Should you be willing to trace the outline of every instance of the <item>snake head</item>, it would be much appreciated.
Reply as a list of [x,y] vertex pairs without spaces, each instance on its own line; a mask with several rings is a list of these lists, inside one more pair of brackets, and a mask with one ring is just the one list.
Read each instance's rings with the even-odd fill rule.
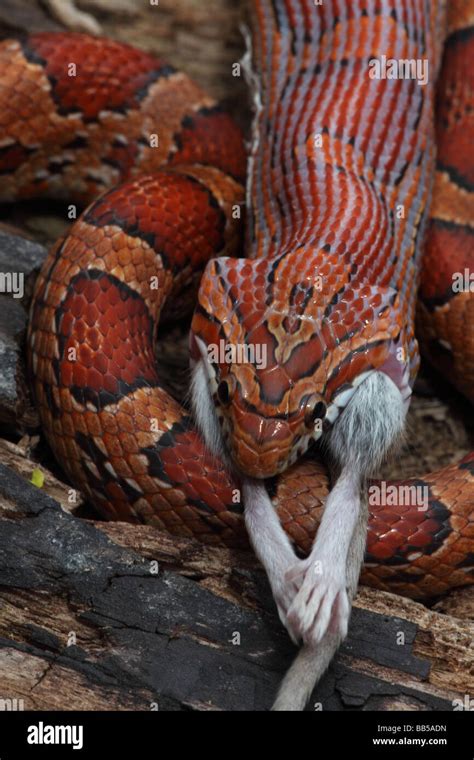
[[197,306],[191,328],[191,356],[194,364],[193,403],[196,418],[207,443],[218,454],[227,452],[234,465],[246,475],[257,478],[270,477],[285,469],[305,452],[309,446],[331,427],[361,381],[372,371],[385,363],[400,331],[393,311],[397,296],[392,289],[358,288],[351,282],[355,270],[326,252],[318,258],[322,265],[317,269],[314,256],[300,253],[272,259],[241,259],[223,258],[210,261],[201,280]]

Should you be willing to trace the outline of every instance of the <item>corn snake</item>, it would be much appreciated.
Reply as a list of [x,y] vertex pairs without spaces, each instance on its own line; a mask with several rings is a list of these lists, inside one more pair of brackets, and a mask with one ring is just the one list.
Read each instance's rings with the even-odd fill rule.
[[[210,257],[238,254],[238,226],[230,210],[243,199],[244,152],[237,129],[206,95],[170,66],[121,45],[78,35],[37,35],[25,41],[2,43],[0,74],[4,99],[0,113],[9,115],[1,145],[2,199],[63,194],[77,202],[89,202],[103,189],[124,180],[128,183],[96,201],[51,253],[37,282],[30,326],[30,362],[46,436],[68,475],[107,517],[155,522],[156,526],[218,543],[246,544],[240,504],[233,499],[238,485],[219,461],[207,452],[187,413],[162,393],[153,360],[154,335],[162,303],[169,296],[171,318],[177,293],[185,289],[184,303],[199,280],[199,272]],[[374,508],[369,533],[369,560],[366,577],[371,582],[415,596],[432,595],[468,582],[473,539],[472,454],[460,463],[423,479],[428,484],[430,505],[427,511]],[[326,486],[320,466],[307,460],[294,464],[276,480],[276,471],[287,466],[287,460],[267,471],[286,532],[307,552],[317,527]],[[253,269],[242,270],[250,279],[251,296],[268,276],[269,246],[288,244],[278,212],[268,200],[256,222],[263,228],[248,245],[261,247],[262,268],[252,283]],[[261,10],[262,40],[271,36],[284,48],[283,7],[308,7],[307,3],[255,3]],[[228,259],[207,268],[194,323],[194,334],[203,333],[210,294],[218,297],[215,266],[227,266],[226,278],[237,265]],[[393,293],[376,288],[361,295],[361,322],[369,321],[363,341],[376,334],[375,310],[389,306]],[[73,86],[65,71],[66,63],[74,59],[91,63],[84,73],[97,96],[86,99],[80,75]],[[322,127],[322,150],[339,151],[339,161],[361,161],[349,145],[329,145]],[[285,332],[304,343],[304,328],[284,309]],[[264,197],[275,178],[257,167],[256,196]],[[319,57],[302,35],[289,41],[300,56]],[[294,311],[311,302],[311,295],[297,287],[292,294]],[[332,328],[353,315],[342,312],[346,301],[334,302]],[[339,19],[334,28],[366,20],[361,3],[352,19]],[[159,148],[149,149],[147,142],[156,122],[160,122]],[[411,376],[416,372],[415,346],[411,337],[405,339],[407,354],[413,355]],[[459,374],[463,388],[472,391],[466,361]],[[325,309],[345,281],[331,282]],[[399,27],[399,21],[379,13],[377,23]],[[371,359],[380,365],[387,359],[378,345]],[[440,319],[438,309],[424,315],[424,325]],[[415,301],[412,292],[406,323],[408,335]],[[70,348],[77,348],[79,363],[64,359]],[[348,381],[364,370],[351,361]],[[433,287],[424,282],[431,310]],[[198,231],[200,246],[192,243],[194,227]],[[164,426],[150,431],[150,418]],[[460,311],[472,314],[472,299]],[[154,276],[159,280],[157,290],[148,285]],[[394,339],[393,325],[381,326]],[[115,97],[109,82],[118,78]],[[252,460],[242,460],[244,469],[252,468]],[[323,270],[322,279],[328,283],[331,273]],[[335,375],[333,392],[342,386]],[[142,177],[144,167],[156,177]],[[314,404],[326,403],[320,393]],[[161,218],[152,209],[165,209]],[[276,240],[266,240],[267,229]],[[428,190],[419,203],[427,203]],[[330,177],[328,187],[338,187]]]

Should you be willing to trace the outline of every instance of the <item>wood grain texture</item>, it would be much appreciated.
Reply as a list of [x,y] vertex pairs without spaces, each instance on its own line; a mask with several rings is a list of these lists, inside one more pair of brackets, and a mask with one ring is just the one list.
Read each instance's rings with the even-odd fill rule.
[[[190,539],[173,539],[146,526],[96,523],[77,519],[64,512],[55,501],[0,464],[0,677],[2,698],[23,698],[27,709],[123,709],[150,710],[157,701],[161,710],[268,710],[280,677],[295,652],[276,618],[267,582],[252,555],[203,546]],[[429,611],[420,604],[384,593],[362,590],[357,600],[348,640],[311,699],[308,709],[370,709],[451,710],[451,701],[473,690],[472,657],[473,621]],[[152,562],[158,563],[159,573],[152,572]]]

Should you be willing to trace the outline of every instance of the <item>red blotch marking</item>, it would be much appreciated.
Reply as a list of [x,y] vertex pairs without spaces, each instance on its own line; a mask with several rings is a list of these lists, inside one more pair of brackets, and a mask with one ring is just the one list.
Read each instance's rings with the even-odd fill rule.
[[[182,271],[189,262],[193,270],[217,254],[224,246],[225,215],[206,188],[200,183],[185,175],[169,173],[164,170],[151,176],[132,181],[108,193],[89,209],[85,217],[86,221],[97,226],[115,225],[131,236],[143,239],[158,253],[162,255],[166,264],[176,271]],[[99,307],[102,300],[99,295]]]
[[239,181],[243,182],[245,178],[247,158],[242,132],[229,115],[218,111],[203,111],[184,120],[183,128],[179,135],[180,148],[172,157],[171,164],[199,163],[215,166]]
[[434,220],[430,224],[427,235],[425,250],[425,264],[422,269],[420,293],[422,300],[440,302],[447,301],[456,294],[452,287],[454,273],[461,273],[472,266],[472,252],[474,245],[474,233],[466,227],[448,227]]
[[[92,37],[78,33],[53,33],[44,32],[30,35],[27,45],[35,54],[45,61],[46,74],[53,82],[53,92],[60,108],[67,112],[81,111],[87,120],[96,118],[101,110],[118,110],[137,107],[139,103],[139,94],[153,81],[159,76],[160,71],[165,72],[169,69],[164,62],[151,55],[110,39]],[[76,77],[69,75],[69,64],[76,64]]]
[[[90,280],[87,275],[82,274],[72,283],[62,307],[62,313],[58,329],[62,351],[62,356],[60,364],[60,378],[63,385],[90,389],[98,393],[103,390],[115,395],[122,393],[121,383],[131,386],[138,380],[145,380],[156,384],[157,376],[154,359],[151,320],[144,301],[125,286],[113,281],[108,275],[102,274],[99,280]],[[68,351],[72,348],[76,349],[77,361],[68,361]],[[96,300],[100,292],[100,309]]]
[[205,448],[202,441],[195,431],[176,432],[173,437],[173,445],[160,448],[159,457],[165,474],[175,486],[181,488],[190,500],[199,501],[217,514],[228,509],[232,504],[233,490],[237,488],[237,484],[231,480],[225,470]]

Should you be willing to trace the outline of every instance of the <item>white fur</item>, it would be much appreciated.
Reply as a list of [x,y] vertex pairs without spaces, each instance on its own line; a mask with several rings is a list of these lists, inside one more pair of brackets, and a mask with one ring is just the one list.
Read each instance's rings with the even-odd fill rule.
[[302,637],[305,646],[284,680],[274,710],[302,710],[316,681],[322,676],[339,644],[346,637],[350,613],[350,603],[355,592],[365,549],[367,517],[366,497],[360,498],[366,477],[385,457],[388,451],[400,437],[404,429],[406,409],[401,393],[387,375],[375,371],[360,385],[330,434],[328,444],[333,460],[340,474],[327,500],[315,543],[308,559],[298,563],[284,576],[290,588],[298,585],[299,589],[287,614],[287,620],[293,637]]
[[256,554],[266,571],[276,605],[282,622],[292,637],[292,631],[288,628],[287,613],[297,588],[286,581],[286,574],[294,565],[297,559],[287,535],[283,530],[278,517],[263,482],[258,481],[244,480],[243,485],[243,499],[245,507],[245,518],[247,530],[253,547]]
[[[247,529],[254,549],[266,571],[281,620],[294,641],[303,640],[303,649],[285,678],[275,705],[274,710],[302,710],[317,680],[322,676],[339,645],[347,634],[352,599],[356,591],[366,540],[367,512],[366,498],[361,498],[366,478],[378,465],[403,432],[407,407],[399,390],[388,376],[380,372],[371,372],[358,386],[347,406],[340,414],[326,440],[337,478],[328,498],[313,549],[306,560],[298,560],[281,525],[263,482],[246,479],[243,483],[243,497]],[[192,402],[198,425],[208,446],[217,454],[223,455],[224,447],[209,387],[209,378],[203,359],[194,367],[192,385]]]
[[[272,711],[302,711],[306,705],[316,684],[324,674],[331,662],[342,640],[338,634],[328,631],[316,647],[303,646],[295,660],[282,681],[277,698],[273,706]],[[360,569],[363,560],[366,543],[366,519],[367,501],[365,496],[363,501],[347,558],[347,572],[348,598],[352,601],[357,590]]]
[[[215,455],[225,459],[227,462],[227,457],[223,443],[217,416],[215,410],[213,400],[210,393],[209,386],[210,379],[206,365],[206,359],[200,359],[195,364],[192,372],[191,385],[191,403],[196,423],[202,435],[207,446]],[[197,340],[200,350],[203,350],[201,346],[202,341]]]

